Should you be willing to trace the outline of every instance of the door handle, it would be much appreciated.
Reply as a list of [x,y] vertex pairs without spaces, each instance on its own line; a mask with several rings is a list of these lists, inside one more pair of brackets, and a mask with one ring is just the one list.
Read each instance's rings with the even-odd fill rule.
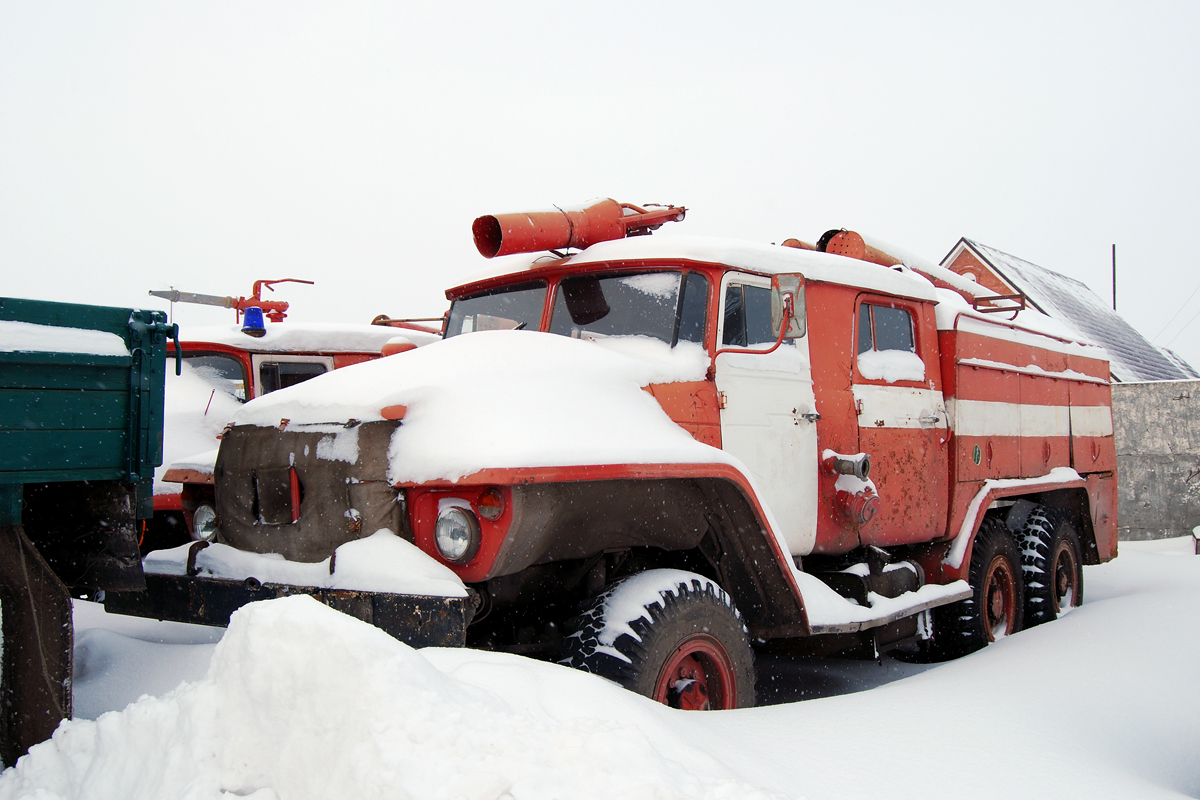
[[939,421],[940,417],[936,414],[925,414],[918,418],[918,423],[929,425],[936,425]]
[[802,418],[809,422],[814,423],[821,419],[821,414],[814,412],[809,412],[798,415]]

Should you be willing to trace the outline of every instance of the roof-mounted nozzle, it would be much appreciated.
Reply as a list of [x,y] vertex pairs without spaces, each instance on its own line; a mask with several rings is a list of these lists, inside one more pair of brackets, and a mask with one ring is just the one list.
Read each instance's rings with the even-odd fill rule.
[[649,233],[668,221],[683,221],[687,208],[671,206],[652,206],[645,208],[608,199],[600,199],[575,207],[565,207],[547,211],[481,216],[474,221],[472,228],[476,248],[486,258],[517,253],[561,250],[569,248],[583,249],[595,243]]
[[258,280],[254,282],[251,297],[240,297],[216,296],[171,290],[151,290],[148,294],[167,300],[172,303],[176,302],[216,306],[234,309],[240,323],[244,314],[252,307],[260,310],[260,321],[263,314],[273,322],[281,322],[285,317],[290,304],[285,301],[264,300],[261,296],[264,287],[270,291],[274,291],[273,285],[288,282],[313,285],[313,281],[289,278],[272,280]]

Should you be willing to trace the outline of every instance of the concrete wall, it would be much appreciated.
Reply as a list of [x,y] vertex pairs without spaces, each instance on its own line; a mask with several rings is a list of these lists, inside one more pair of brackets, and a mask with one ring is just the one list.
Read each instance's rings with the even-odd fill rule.
[[1116,384],[1112,386],[1113,411],[1118,470],[1118,522],[1120,539],[1133,540],[1165,538],[1190,534],[1200,523],[1200,380]]

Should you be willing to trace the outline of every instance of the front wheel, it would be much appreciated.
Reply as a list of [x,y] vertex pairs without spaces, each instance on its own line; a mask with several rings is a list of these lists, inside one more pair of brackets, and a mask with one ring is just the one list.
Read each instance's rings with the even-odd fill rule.
[[573,624],[575,631],[567,640],[568,651],[563,663],[609,678],[629,689],[671,707],[689,710],[729,709],[754,705],[754,665],[747,631],[731,599],[715,582],[700,575],[676,570],[652,570],[618,582],[590,602]]

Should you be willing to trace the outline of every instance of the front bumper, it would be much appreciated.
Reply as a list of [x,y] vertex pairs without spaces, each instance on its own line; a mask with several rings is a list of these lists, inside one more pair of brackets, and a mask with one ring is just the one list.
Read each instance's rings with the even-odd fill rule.
[[104,605],[107,612],[164,620],[223,627],[228,625],[231,614],[246,603],[300,594],[311,596],[330,607],[375,626],[412,647],[465,647],[465,634],[475,610],[474,597],[438,597],[344,590],[268,583],[264,584],[252,578],[243,581],[189,576],[147,574],[145,591],[106,592]]

